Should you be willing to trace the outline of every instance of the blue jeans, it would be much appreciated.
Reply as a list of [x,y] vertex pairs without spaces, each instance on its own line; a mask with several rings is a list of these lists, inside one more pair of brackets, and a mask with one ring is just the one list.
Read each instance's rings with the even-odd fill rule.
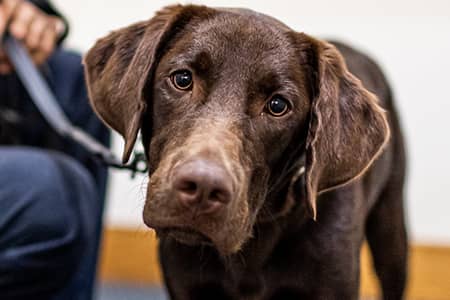
[[[71,286],[71,282],[85,281],[81,286],[87,293],[83,296],[77,296],[77,300],[90,298],[88,285],[92,285],[92,276],[89,271],[96,259],[96,237],[101,219],[101,201],[92,176],[81,164],[66,155],[55,152],[33,148],[0,146],[0,291],[1,299],[50,299],[59,293],[65,294],[63,287]],[[66,291],[66,299],[75,299],[73,292],[69,297]]]

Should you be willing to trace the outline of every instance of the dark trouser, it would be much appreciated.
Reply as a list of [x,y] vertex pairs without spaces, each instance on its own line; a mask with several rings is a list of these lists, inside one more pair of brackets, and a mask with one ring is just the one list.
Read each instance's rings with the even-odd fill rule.
[[59,294],[59,299],[74,299],[70,295],[74,294],[69,289],[76,289],[79,284],[87,293],[76,298],[89,300],[92,287],[92,268],[95,267],[98,229],[101,221],[101,201],[92,176],[79,162],[63,154],[35,148],[0,146],[0,291],[1,299],[53,299]]

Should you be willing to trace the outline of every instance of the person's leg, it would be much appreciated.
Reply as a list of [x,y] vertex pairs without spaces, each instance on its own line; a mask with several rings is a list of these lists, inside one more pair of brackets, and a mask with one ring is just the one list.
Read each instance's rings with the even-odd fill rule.
[[100,201],[91,176],[79,163],[63,155],[36,149],[15,147],[0,147],[0,299],[49,299],[64,288],[80,270],[80,261],[91,254],[94,242],[100,207]]
[[[102,189],[96,186],[94,191],[88,193],[92,194],[95,193],[95,199],[88,197],[80,200],[79,207],[81,212],[80,219],[88,235],[85,241],[85,250],[83,254],[77,270],[68,285],[59,293],[52,298],[52,300],[86,300],[91,299],[94,295],[94,289],[96,281],[96,276],[98,252],[101,238],[102,226],[102,219],[104,203],[104,195]],[[78,199],[84,198],[83,197],[86,186],[85,180],[80,180],[84,177],[76,171],[82,170],[84,173],[86,169],[82,168],[76,160],[67,161],[67,156],[59,155],[54,156],[56,161],[61,167],[63,177],[66,183],[74,186],[74,190],[79,192],[74,196]],[[94,178],[89,183],[94,184]]]

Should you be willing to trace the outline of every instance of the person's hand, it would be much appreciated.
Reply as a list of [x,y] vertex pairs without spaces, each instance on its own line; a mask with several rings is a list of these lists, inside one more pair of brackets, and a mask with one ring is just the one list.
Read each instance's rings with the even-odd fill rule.
[[[49,15],[42,11],[31,3],[23,0],[0,0],[0,39],[7,29],[16,38],[24,43],[31,55],[34,62],[39,65],[46,61],[55,48],[58,40],[63,31],[65,26],[63,21],[57,17]],[[3,51],[0,47],[0,74],[6,74],[12,72],[12,67]]]

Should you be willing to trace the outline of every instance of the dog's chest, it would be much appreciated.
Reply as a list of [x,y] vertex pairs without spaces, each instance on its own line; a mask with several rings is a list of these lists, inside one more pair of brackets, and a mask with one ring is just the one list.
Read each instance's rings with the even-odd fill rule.
[[253,300],[261,300],[292,299],[297,299],[306,294],[303,283],[299,283],[303,281],[301,274],[290,275],[295,277],[295,283],[290,281],[287,277],[283,275],[276,278],[276,280],[272,274],[266,274],[259,272],[251,272],[253,273],[248,273],[231,289],[226,293],[231,296],[232,299]]

